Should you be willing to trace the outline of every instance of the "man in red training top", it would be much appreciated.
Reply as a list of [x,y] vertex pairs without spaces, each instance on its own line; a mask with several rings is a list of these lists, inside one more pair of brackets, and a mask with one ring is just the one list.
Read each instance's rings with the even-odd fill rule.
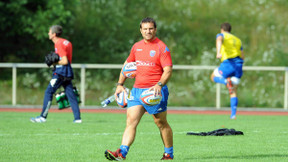
[[61,85],[65,89],[65,93],[68,99],[72,109],[74,116],[74,123],[82,123],[82,121],[80,115],[80,110],[78,104],[77,98],[74,92],[73,91],[73,87],[72,80],[74,77],[73,71],[71,66],[72,60],[72,43],[67,40],[60,37],[62,33],[62,27],[59,25],[54,25],[50,27],[48,35],[50,40],[54,43],[55,49],[55,53],[57,53],[58,54],[60,59],[57,63],[54,63],[55,67],[53,71],[52,78],[49,84],[46,89],[44,98],[42,111],[40,115],[41,116],[31,118],[30,121],[34,123],[42,123],[46,122],[47,116],[52,103],[53,95],[56,91]]
[[[159,39],[156,36],[157,29],[155,20],[149,17],[143,19],[140,24],[140,31],[144,39],[134,44],[132,48],[129,56],[125,62],[124,65],[129,62],[136,62],[137,70],[135,81],[128,103],[126,127],[122,139],[122,143],[119,149],[114,152],[107,150],[105,152],[106,159],[119,161],[121,160],[125,160],[130,147],[135,139],[136,129],[142,117],[146,111],[153,116],[155,124],[158,126],[164,146],[164,153],[161,160],[173,160],[173,133],[171,128],[167,121],[167,102],[169,93],[166,85],[172,73],[172,61],[170,52],[167,46]],[[158,105],[148,106],[141,102],[140,97],[141,93],[147,89],[154,90],[156,95],[162,94],[162,100]],[[115,96],[125,90],[123,86],[126,79],[121,73],[119,79],[115,93]]]

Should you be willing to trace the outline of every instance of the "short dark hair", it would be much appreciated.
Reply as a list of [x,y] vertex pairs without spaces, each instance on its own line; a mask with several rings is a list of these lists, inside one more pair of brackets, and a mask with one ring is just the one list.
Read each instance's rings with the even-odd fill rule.
[[153,18],[147,17],[143,19],[142,20],[140,23],[140,30],[142,27],[142,23],[153,23],[155,28],[157,28],[156,22]]
[[227,22],[222,24],[221,25],[221,29],[223,29],[225,31],[231,32],[232,28],[232,26],[228,23]]
[[62,34],[63,30],[62,31],[62,26],[58,25],[54,25],[50,27],[52,33],[56,33],[57,38],[58,37]]

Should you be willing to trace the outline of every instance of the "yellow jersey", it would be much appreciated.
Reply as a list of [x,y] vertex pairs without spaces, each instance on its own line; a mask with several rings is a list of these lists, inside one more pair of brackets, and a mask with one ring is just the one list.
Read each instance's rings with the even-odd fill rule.
[[232,34],[227,32],[223,32],[225,33],[218,34],[216,38],[221,35],[223,38],[221,49],[220,51],[222,55],[221,62],[225,61],[224,60],[233,58],[237,57],[241,57],[242,43],[240,39]]

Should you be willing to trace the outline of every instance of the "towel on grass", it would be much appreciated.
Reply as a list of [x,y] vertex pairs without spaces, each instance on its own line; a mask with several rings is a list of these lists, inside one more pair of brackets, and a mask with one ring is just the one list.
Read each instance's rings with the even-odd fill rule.
[[207,132],[187,132],[186,136],[187,135],[191,135],[204,136],[219,136],[234,135],[243,135],[245,134],[241,131],[237,131],[234,129],[230,129],[224,128],[222,129],[218,129],[213,131]]

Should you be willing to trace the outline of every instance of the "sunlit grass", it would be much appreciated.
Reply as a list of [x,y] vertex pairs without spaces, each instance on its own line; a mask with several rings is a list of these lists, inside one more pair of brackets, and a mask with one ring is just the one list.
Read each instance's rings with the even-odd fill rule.
[[[82,113],[83,124],[73,124],[73,117],[72,113],[50,113],[47,122],[42,124],[29,122],[29,118],[33,116],[39,115],[39,113],[22,113],[0,112],[0,141],[1,145],[0,150],[1,161],[89,161],[105,161],[104,152],[107,149],[116,150],[121,144],[122,134],[125,127],[126,114],[90,113]],[[288,120],[286,116],[245,116],[239,115],[237,120],[230,120],[228,115],[180,115],[168,114],[168,119],[174,133],[174,153],[176,161],[264,161],[285,161],[288,157],[286,149],[287,129],[285,124]],[[127,156],[127,161],[158,161],[161,157],[164,150],[159,131],[150,115],[145,114],[142,119],[137,130],[136,138]],[[208,136],[204,137],[198,136],[187,136],[186,133],[190,131],[199,132],[206,132],[225,127],[226,128],[233,128],[244,132],[244,136]]]

